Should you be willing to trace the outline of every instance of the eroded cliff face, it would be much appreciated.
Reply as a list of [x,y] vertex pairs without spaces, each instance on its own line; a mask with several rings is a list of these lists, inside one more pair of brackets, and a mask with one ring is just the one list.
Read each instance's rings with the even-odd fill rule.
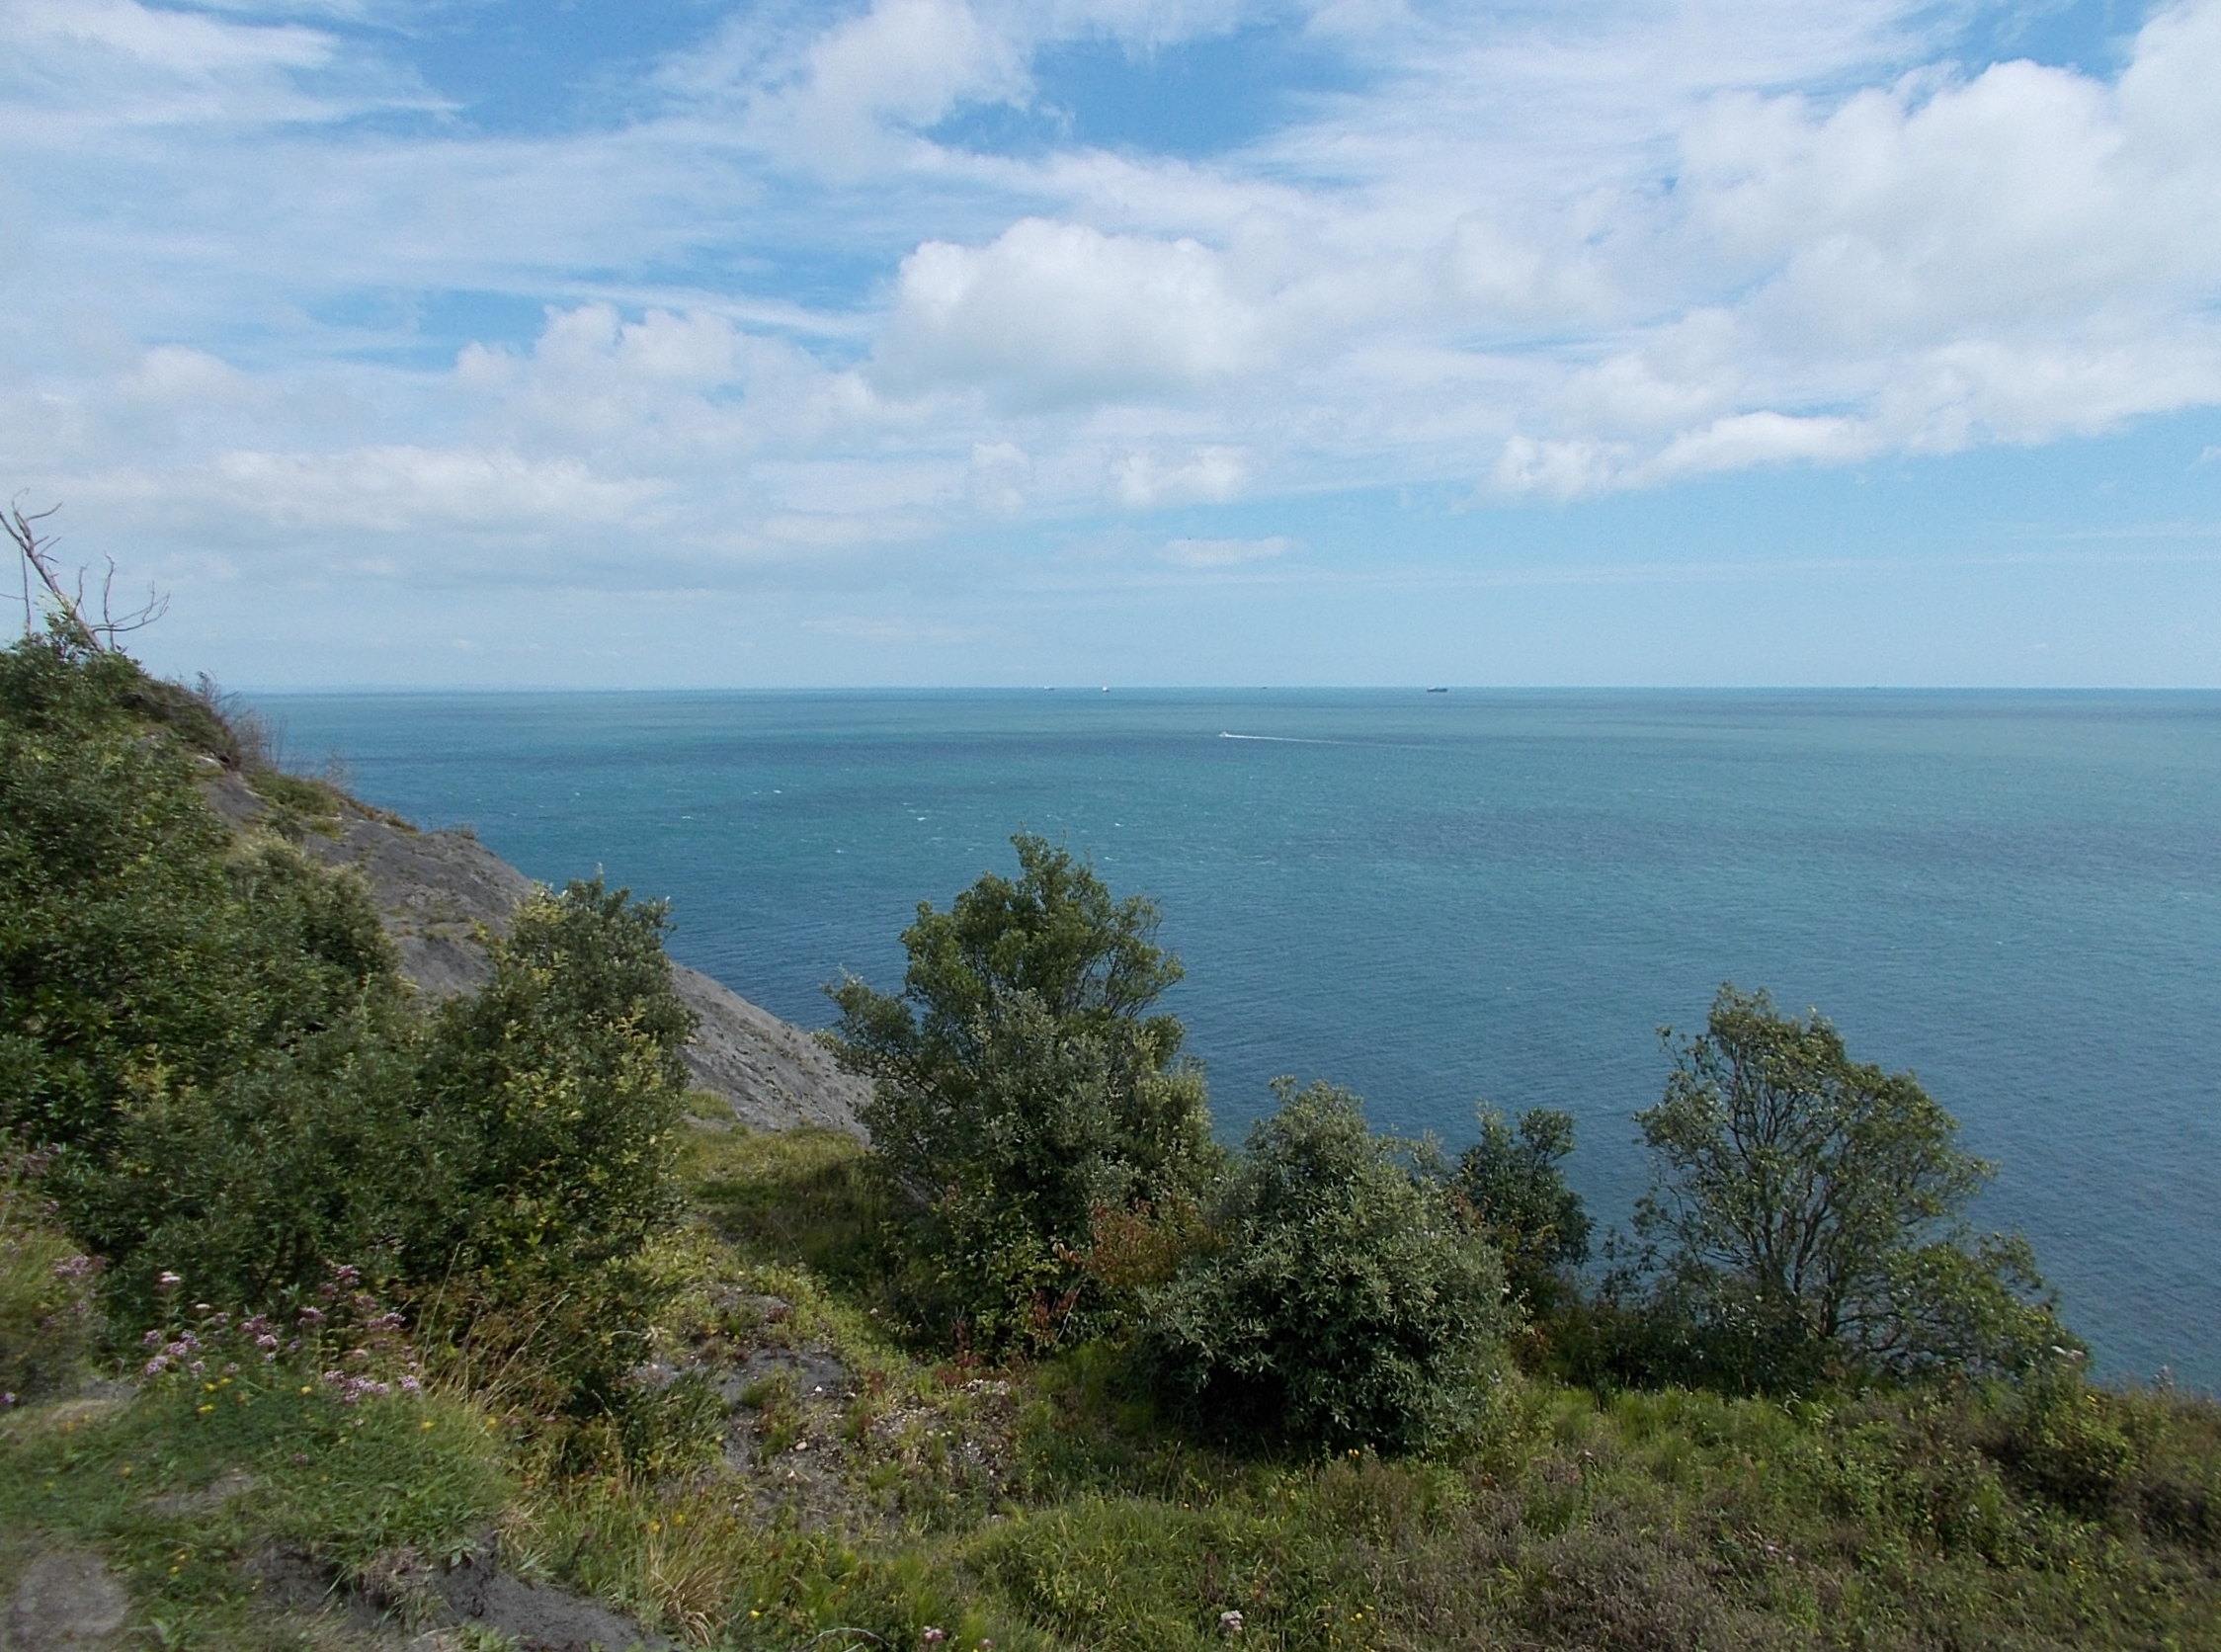
[[[407,978],[429,997],[444,998],[472,990],[488,977],[491,965],[477,936],[480,926],[495,936],[504,934],[516,905],[533,887],[532,881],[466,833],[453,831],[419,832],[397,818],[344,799],[337,815],[313,822],[297,836],[302,852],[326,866],[351,867],[364,876]],[[867,1081],[843,1072],[807,1032],[773,1016],[700,972],[674,963],[674,985],[699,1020],[697,1035],[684,1054],[697,1086],[729,1104],[735,1120],[752,1128],[832,1127],[863,1136],[857,1112],[869,1093]],[[274,824],[272,806],[235,774],[214,767],[203,785],[212,808],[238,831]]]

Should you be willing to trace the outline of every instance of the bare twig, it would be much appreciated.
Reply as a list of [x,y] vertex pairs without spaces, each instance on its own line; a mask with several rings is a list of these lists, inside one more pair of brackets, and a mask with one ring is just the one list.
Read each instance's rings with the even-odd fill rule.
[[166,614],[169,599],[149,584],[146,603],[119,615],[115,608],[114,589],[118,569],[113,557],[105,558],[106,570],[99,592],[99,618],[88,617],[85,568],[80,567],[65,587],[63,575],[52,551],[57,539],[41,533],[38,526],[58,513],[58,504],[40,512],[26,513],[19,494],[0,518],[0,524],[20,555],[26,636],[33,631],[35,607],[32,580],[36,577],[48,610],[73,642],[98,652],[115,652],[118,638],[152,624]]

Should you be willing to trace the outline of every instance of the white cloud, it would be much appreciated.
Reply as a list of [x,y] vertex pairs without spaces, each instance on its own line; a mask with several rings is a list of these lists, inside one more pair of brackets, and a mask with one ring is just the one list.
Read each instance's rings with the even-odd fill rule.
[[[331,33],[305,24],[250,22],[123,0],[3,0],[0,11],[0,130],[46,141],[98,131],[198,125],[238,129],[274,123],[319,123],[337,120],[374,106],[431,106],[413,77],[375,70],[334,77],[342,54]],[[303,74],[336,80],[317,95],[301,89]]]
[[329,62],[332,47],[326,35],[299,27],[235,24],[186,12],[153,9],[128,0],[12,0],[0,13],[0,30],[15,42],[34,51],[57,47],[92,52],[186,79],[213,80],[226,74],[275,68],[318,68]]
[[1215,569],[1279,558],[1294,548],[1296,542],[1285,537],[1276,536],[1258,538],[1205,538],[1182,537],[1167,541],[1158,552],[1161,559],[1178,566],[1198,569]]
[[1220,257],[1196,241],[1106,234],[1087,225],[1027,218],[981,249],[929,241],[903,261],[892,315],[876,351],[873,379],[899,395],[934,389],[984,389],[1004,404],[1028,409],[1092,402],[1182,397],[1263,366],[1267,354],[1260,317],[1231,290]]
[[1002,7],[1006,28],[1045,40],[1094,35],[1107,36],[1140,48],[1157,48],[1196,38],[1229,32],[1250,16],[1273,16],[1279,9],[1239,0],[1022,0]]
[[1024,511],[1032,477],[1031,457],[1014,442],[973,443],[966,490],[973,503],[984,512],[1005,517],[1016,517]]
[[1518,434],[1505,442],[1488,477],[1493,491],[1512,498],[1530,494],[1564,501],[1610,485],[1619,469],[1617,453],[1605,445],[1588,439],[1541,441]]
[[801,628],[808,632],[878,645],[931,644],[941,646],[957,645],[973,641],[986,634],[981,627],[950,624],[904,617],[849,615],[802,620]]
[[1226,502],[1242,494],[1251,472],[1246,454],[1232,447],[1204,446],[1175,455],[1135,451],[1120,455],[1111,465],[1110,491],[1115,502],[1129,509],[1144,510],[1180,504]]
[[365,533],[379,537],[410,537],[445,531],[535,532],[554,527],[603,528],[637,519],[659,490],[653,483],[599,477],[578,459],[536,460],[506,451],[384,446],[328,454],[234,451],[215,454],[200,464],[168,472],[121,472],[88,478],[81,497],[92,507],[172,500],[205,519],[250,519],[293,534]]
[[1023,53],[1005,33],[986,26],[964,0],[877,0],[868,12],[837,24],[807,45],[800,62],[780,85],[755,99],[754,128],[781,149],[840,173],[863,167],[886,155],[889,132],[931,126],[964,104],[1023,101],[1029,85]]
[[1844,461],[1866,457],[1879,446],[1872,432],[1853,419],[1837,416],[1794,417],[1769,410],[1724,417],[1699,430],[1680,434],[1644,467],[1644,480],[1663,480],[1793,460]]
[[[758,8],[657,72],[635,116],[554,132],[486,133],[441,118],[353,123],[366,108],[438,117],[436,101],[371,30],[318,27],[348,5],[299,0],[280,23],[129,0],[0,0],[0,130],[8,134],[0,433],[34,479],[210,553],[230,513],[263,536],[323,535],[383,557],[407,535],[535,536],[567,556],[606,555],[607,529],[652,523],[662,550],[713,560],[866,556],[875,547],[947,544],[969,530],[1405,482],[1546,501],[1778,463],[1830,464],[2111,429],[2142,415],[2221,400],[2221,0],[2155,11],[2113,77],[2022,62],[1951,68],[1933,9],[1888,0],[1795,9],[1754,0],[1595,0],[1551,11],[1250,5],[1234,0],[880,0],[838,10]],[[966,149],[940,124],[967,108],[1033,109],[1050,41],[1121,41],[1137,74],[1182,41],[1309,17],[1307,46],[1345,55],[1349,90],[1306,98],[1252,142],[1190,158],[1084,148],[1037,121],[1033,148]],[[335,318],[461,294],[542,320],[465,338]],[[1160,555],[1192,567],[1259,541],[1195,537]]]

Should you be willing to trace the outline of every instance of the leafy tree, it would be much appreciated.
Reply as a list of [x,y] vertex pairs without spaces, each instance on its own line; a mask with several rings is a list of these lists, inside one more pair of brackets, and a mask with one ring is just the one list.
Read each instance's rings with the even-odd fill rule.
[[587,883],[525,904],[481,993],[444,1006],[430,1026],[408,993],[360,878],[316,867],[284,842],[235,840],[198,791],[209,764],[241,761],[241,744],[207,699],[153,681],[89,627],[60,614],[44,633],[0,651],[0,1135],[40,1149],[40,1190],[71,1236],[108,1260],[100,1280],[119,1324],[142,1323],[155,1311],[157,1274],[177,1270],[198,1298],[257,1306],[318,1280],[337,1261],[490,1311],[564,1303],[567,1348],[611,1353],[653,1303],[627,1269],[673,1210],[671,1170],[691,1017],[674,995],[660,941],[663,912]]
[[1565,1292],[1565,1274],[1588,1259],[1591,1223],[1579,1196],[1565,1184],[1560,1163],[1572,1152],[1574,1127],[1570,1114],[1544,1109],[1531,1110],[1520,1117],[1516,1132],[1501,1113],[1484,1107],[1479,1113],[1480,1136],[1459,1159],[1454,1186],[1468,1203],[1474,1221],[1501,1253],[1511,1292],[1530,1314],[1548,1312]]
[[435,1018],[422,1070],[420,1109],[439,1160],[440,1215],[417,1245],[417,1277],[436,1277],[449,1268],[584,1271],[633,1253],[674,1218],[678,1206],[673,1174],[688,1079],[681,1051],[694,1032],[695,1018],[677,995],[661,941],[667,910],[661,902],[638,903],[597,879],[571,882],[560,895],[538,890],[518,907],[509,936],[491,944],[493,976],[478,993],[445,1004]]
[[1423,1447],[1471,1421],[1494,1367],[1508,1320],[1502,1272],[1493,1246],[1457,1214],[1436,1169],[1409,1145],[1368,1131],[1357,1097],[1322,1082],[1299,1091],[1285,1078],[1275,1083],[1278,1111],[1254,1128],[1212,1216],[1213,1237],[1156,1295],[1137,1351],[1139,1363],[1178,1412],[1218,1427],[1293,1442],[1403,1450]]
[[974,1340],[997,1341],[1026,1332],[1058,1300],[1067,1314],[1084,1285],[1076,1258],[1088,1246],[1094,1210],[1175,1198],[1200,1188],[1215,1163],[1199,1070],[1179,1056],[1184,1032],[1175,1017],[1150,1012],[1181,969],[1155,943],[1159,911],[1144,897],[1115,900],[1088,865],[1036,835],[1014,836],[1021,870],[1016,880],[989,871],[942,912],[923,902],[902,939],[909,960],[900,994],[880,994],[852,976],[827,990],[842,1013],[830,1040],[844,1067],[873,1079],[873,1096],[862,1114],[878,1163],[916,1214],[905,1243],[926,1272],[927,1312],[960,1318]]
[[389,947],[359,878],[320,869],[281,843],[238,844],[198,793],[205,755],[177,733],[214,715],[185,691],[151,682],[134,662],[59,621],[0,654],[0,1131],[43,1150],[42,1188],[70,1232],[109,1259],[103,1288],[126,1316],[151,1312],[155,1272],[190,1265],[196,1291],[246,1301],[320,1276],[325,1257],[389,1255],[399,1216],[370,1212],[389,1198],[414,1029]]
[[1816,1014],[1803,1020],[1780,1014],[1766,993],[1742,994],[1728,984],[1715,997],[1704,1032],[1680,1046],[1662,1102],[1635,1116],[1656,1161],[1657,1183],[1636,1208],[1636,1233],[1664,1250],[1661,1300],[1685,1310],[1699,1324],[1764,1343],[1827,1348],[1867,1366],[1906,1372],[1934,1367],[2015,1369],[2063,1337],[2021,1239],[1972,1237],[1957,1219],[1993,1167],[1957,1148],[1957,1123],[1912,1077],[1851,1060],[1839,1032]]
[[149,1094],[176,1095],[213,1085],[354,1016],[368,999],[399,993],[391,953],[359,881],[325,872],[279,846],[241,852],[196,790],[196,755],[145,722],[135,707],[152,698],[150,681],[129,658],[80,643],[58,627],[0,652],[0,1126],[60,1151],[59,1169],[108,1160],[127,1117]]

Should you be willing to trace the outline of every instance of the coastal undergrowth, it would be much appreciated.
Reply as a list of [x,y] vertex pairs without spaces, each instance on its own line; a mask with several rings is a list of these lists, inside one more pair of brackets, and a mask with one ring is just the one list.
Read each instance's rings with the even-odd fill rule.
[[2221,1411],[2192,1395],[2098,1388],[2069,1374],[2046,1385],[1959,1382],[1781,1400],[1682,1391],[1599,1393],[1511,1369],[1456,1446],[1417,1457],[1235,1450],[1169,1427],[1113,1342],[1012,1364],[935,1354],[890,1323],[838,1249],[875,1243],[856,1213],[840,1141],[719,1131],[689,1143],[698,1223],[659,1262],[685,1281],[656,1332],[655,1363],[709,1384],[713,1427],[654,1457],[606,1433],[600,1452],[565,1451],[520,1408],[487,1403],[452,1374],[349,1404],[320,1374],[241,1363],[107,1398],[20,1408],[0,1436],[0,1523],[16,1569],[40,1542],[95,1543],[126,1579],[153,1644],[264,1647],[312,1644],[313,1616],[263,1611],[255,1578],[275,1554],[305,1555],[339,1594],[408,1571],[396,1553],[435,1555],[493,1531],[508,1569],[602,1597],[688,1645],[1076,1648],[1546,1648],[1680,1652],[1721,1648],[2202,1647],[2221,1645]]
[[[283,843],[332,816],[324,783],[260,776],[277,829],[234,838],[197,795],[203,775],[262,749],[207,697],[166,685],[63,629],[0,655],[0,1119],[11,1129],[0,1198],[0,1595],[59,1556],[120,1592],[111,1644],[235,1648],[494,1645],[499,1635],[441,1593],[461,1570],[535,1584],[693,1647],[1016,1652],[1503,1648],[1528,1652],[1735,1652],[1739,1649],[2221,1648],[2221,1408],[2196,1395],[2098,1387],[2012,1253],[1951,1232],[1905,1248],[1981,1177],[1909,1078],[1854,1066],[1827,1028],[1724,991],[1714,1013],[1812,1059],[1767,1066],[1769,1101],[1799,1116],[1850,1080],[1871,1106],[1827,1134],[1828,1152],[1865,1152],[1874,1133],[1916,1151],[1935,1184],[1828,1288],[1778,1289],[1721,1244],[1652,1272],[1648,1294],[1592,1297],[1570,1272],[1580,1211],[1556,1174],[1571,1122],[1537,1114],[1451,1172],[1428,1146],[1372,1136],[1353,1096],[1287,1087],[1280,1118],[1224,1161],[1198,1134],[1202,1090],[1167,1026],[1132,1049],[1102,1030],[1165,979],[1145,904],[1106,907],[1088,870],[1032,839],[1025,852],[1121,925],[1141,985],[1064,1026],[1046,1012],[1056,961],[1096,957],[1054,921],[1009,959],[969,929],[955,939],[1020,983],[935,1025],[951,1060],[983,1039],[997,1174],[967,1185],[933,1129],[948,1073],[910,1096],[908,1168],[837,1131],[751,1132],[683,1087],[688,1017],[671,995],[660,911],[592,883],[535,897],[488,951],[491,985],[440,1008],[409,995],[361,887]],[[1729,1081],[1689,1066],[1676,1142],[1708,1154]],[[1063,898],[989,879],[963,916],[1055,918]],[[910,1049],[900,1017],[861,988],[847,998],[888,1063]],[[1757,1183],[1739,1172],[1688,1207],[1701,1227]],[[1067,1160],[1054,1210],[1029,1201],[1040,1166]],[[1075,1086],[1039,1118],[1037,1080]],[[593,1639],[630,1630],[593,1608]]]
[[[1703,1648],[2190,1647],[2221,1645],[2221,1411],[2193,1395],[2098,1388],[2068,1374],[2043,1387],[1964,1381],[1779,1400],[1683,1390],[1597,1392],[1508,1370],[1456,1446],[1422,1457],[1234,1450],[1168,1426],[1116,1344],[1094,1342],[1051,1359],[994,1365],[932,1356],[885,1321],[868,1289],[844,1289],[838,1233],[869,1246],[842,1166],[861,1153],[837,1139],[718,1134],[690,1150],[717,1267],[755,1295],[730,1339],[742,1358],[816,1352],[844,1363],[837,1391],[808,1400],[777,1380],[748,1395],[744,1457],[658,1480],[619,1471],[529,1487],[509,1536],[527,1565],[613,1597],[699,1645],[797,1646],[845,1633],[857,1644],[1185,1648],[1507,1647],[1696,1652]],[[821,1269],[795,1260],[821,1245]]]

